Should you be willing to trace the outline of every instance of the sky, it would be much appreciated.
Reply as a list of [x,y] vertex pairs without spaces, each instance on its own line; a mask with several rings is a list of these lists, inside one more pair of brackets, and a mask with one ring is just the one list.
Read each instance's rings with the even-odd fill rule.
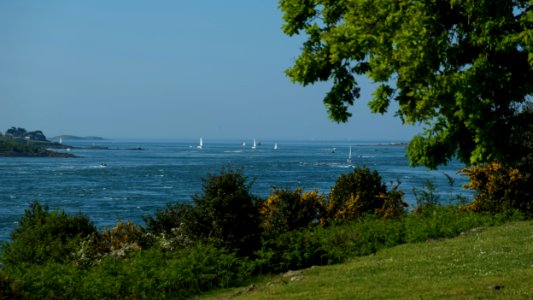
[[361,98],[350,110],[354,115],[346,124],[338,124],[329,120],[322,100],[331,85],[327,82],[305,87],[291,82],[284,72],[297,59],[304,37],[288,37],[280,30],[283,22],[277,1],[266,0],[192,1],[167,0],[151,1],[58,0],[54,1],[27,0],[23,1],[0,1],[0,132],[13,126],[42,131],[49,137],[64,134],[113,138],[192,139],[242,139],[255,137],[266,140],[353,140],[406,141],[421,130],[417,127],[405,126],[394,115],[394,106],[386,115],[370,114],[367,103],[373,90],[372,83],[365,78],[358,79],[362,89]]

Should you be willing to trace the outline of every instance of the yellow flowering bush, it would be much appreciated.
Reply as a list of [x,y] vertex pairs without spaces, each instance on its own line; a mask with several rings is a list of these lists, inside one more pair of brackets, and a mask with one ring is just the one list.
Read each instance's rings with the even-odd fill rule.
[[383,200],[383,204],[381,208],[376,209],[376,213],[379,217],[384,218],[388,218],[399,217],[405,214],[405,209],[409,204],[403,200],[404,191],[398,190],[396,185],[392,190],[385,194],[380,194],[379,197]]
[[140,243],[142,239],[144,231],[141,227],[130,221],[125,222],[119,221],[115,227],[111,229],[104,229],[100,236],[100,243],[101,251],[112,256],[125,257],[128,253],[141,250]]
[[303,192],[301,188],[297,188],[296,190],[292,191],[282,189],[274,190],[272,194],[262,203],[259,211],[262,218],[261,227],[265,234],[275,234],[290,231],[309,226],[312,222],[318,222],[322,214],[326,197],[315,190],[311,192]]
[[506,167],[496,161],[485,165],[467,168],[461,170],[462,174],[469,176],[470,180],[464,187],[476,191],[473,202],[465,207],[466,210],[475,211],[486,211],[497,212],[509,209],[519,209],[523,211],[532,211],[531,187],[528,183],[528,176],[518,168],[510,167]]
[[381,217],[390,217],[402,215],[407,204],[403,199],[403,192],[398,189],[398,185],[394,186],[391,191],[387,191],[387,187],[382,181],[381,177],[377,171],[371,171],[365,167],[360,168],[355,168],[352,173],[340,175],[331,191],[329,202],[327,206],[327,215],[329,220],[336,220],[341,221],[357,219],[365,214],[376,214]]

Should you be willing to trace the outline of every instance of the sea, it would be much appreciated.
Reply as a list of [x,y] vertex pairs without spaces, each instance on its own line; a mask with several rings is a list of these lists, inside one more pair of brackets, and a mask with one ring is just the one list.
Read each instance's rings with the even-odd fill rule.
[[[11,233],[30,203],[37,200],[54,210],[85,214],[101,229],[114,227],[119,220],[125,221],[129,220],[144,226],[143,216],[150,216],[167,204],[179,202],[192,203],[192,195],[201,194],[203,180],[210,174],[218,174],[224,168],[241,169],[252,185],[251,192],[265,199],[276,188],[294,189],[300,187],[305,191],[317,190],[327,195],[340,175],[352,172],[354,167],[365,166],[378,172],[389,187],[400,183],[399,188],[405,192],[405,199],[413,209],[417,202],[412,188],[421,189],[425,182],[431,182],[441,202],[448,202],[460,195],[471,198],[471,193],[462,189],[468,179],[456,172],[465,166],[457,161],[432,171],[422,167],[409,167],[404,143],[337,141],[261,141],[255,149],[251,148],[252,141],[222,140],[204,140],[202,149],[198,149],[198,140],[67,140],[63,142],[73,147],[68,151],[78,158],[0,157],[0,241],[8,241]],[[351,149],[351,164],[347,161]]]

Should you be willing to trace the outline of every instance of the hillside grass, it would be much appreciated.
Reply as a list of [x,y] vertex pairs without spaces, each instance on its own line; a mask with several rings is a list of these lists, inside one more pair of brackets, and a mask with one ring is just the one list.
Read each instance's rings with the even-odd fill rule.
[[419,299],[442,298],[477,299],[495,298],[510,299],[531,299],[533,295],[533,221],[523,221],[504,224],[499,226],[474,228],[453,239],[432,240],[420,243],[406,244],[379,251],[375,254],[351,259],[345,263],[337,265],[309,268],[294,276],[277,276],[260,278],[250,287],[219,291],[202,296],[198,299],[367,299]]

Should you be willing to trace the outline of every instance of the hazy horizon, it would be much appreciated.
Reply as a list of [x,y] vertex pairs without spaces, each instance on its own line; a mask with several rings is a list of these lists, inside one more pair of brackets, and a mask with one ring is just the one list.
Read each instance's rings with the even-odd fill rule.
[[149,3],[137,1],[46,1],[0,2],[0,128],[2,132],[13,126],[32,130],[42,130],[48,138],[64,134],[125,139],[140,138],[167,139],[240,139],[257,137],[266,140],[356,140],[407,141],[421,128],[401,125],[401,121],[393,116],[396,108],[392,107],[385,116],[371,114],[366,106],[372,92],[372,83],[360,77],[361,99],[350,110],[354,115],[345,125],[329,121],[322,99],[331,85],[327,83],[304,87],[291,83],[284,73],[299,54],[302,38],[285,36],[281,31],[282,15],[277,6],[277,1],[244,1],[218,2],[198,1],[183,3],[168,1]]
[[[242,144],[240,143],[245,142],[247,147],[252,145],[254,137],[237,137],[229,138],[203,137],[205,136],[190,138],[192,137],[186,137],[182,138],[178,137],[172,138],[158,138],[144,137],[124,138],[107,136],[83,135],[69,134],[69,133],[57,135],[47,135],[45,131],[44,133],[48,140],[57,140],[60,136],[64,142],[68,144],[69,141],[85,141],[96,142],[101,141],[103,145],[107,142],[127,142],[156,143],[160,142],[167,143],[178,142],[183,143],[185,142],[195,144],[199,143],[199,138],[202,138],[205,145],[212,143],[226,143],[228,142]],[[294,138],[294,139],[270,137],[255,137],[257,142],[266,144],[283,143],[320,143],[324,142],[339,143],[343,144],[350,143],[355,146],[357,143],[364,144],[373,144],[406,143],[410,140],[392,139],[339,139],[332,138],[312,139]],[[68,137],[71,136],[82,139],[72,139]]]

